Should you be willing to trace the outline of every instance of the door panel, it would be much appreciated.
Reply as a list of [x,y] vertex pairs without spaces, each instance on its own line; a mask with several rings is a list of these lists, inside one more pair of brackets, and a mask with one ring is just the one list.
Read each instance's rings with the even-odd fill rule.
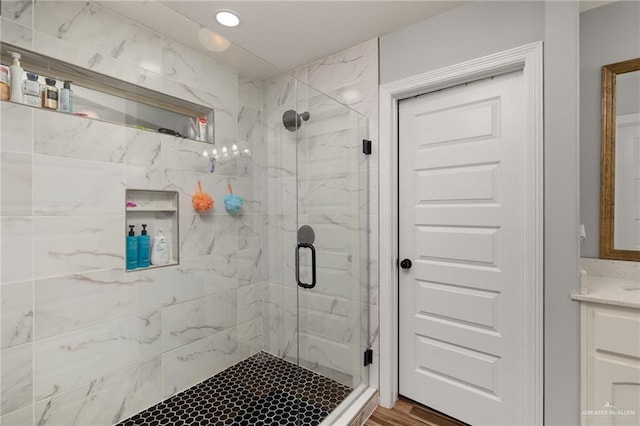
[[416,292],[416,304],[424,310],[419,312],[426,314],[440,317],[490,329],[495,329],[495,319],[494,314],[497,292],[482,290],[432,282],[420,282]]
[[451,227],[416,226],[416,246],[417,256],[422,259],[439,259],[461,263],[480,264],[485,264],[489,266],[495,266],[495,238],[497,230],[489,228]]
[[523,78],[519,71],[402,101],[399,106],[400,214],[400,257],[412,259],[414,267],[400,271],[400,367],[399,382],[401,394],[473,425],[522,424],[523,403],[522,399],[523,367],[522,335],[524,224],[522,189],[524,178],[524,135]]
[[424,361],[419,368],[421,373],[426,373],[446,382],[452,382],[457,386],[472,388],[493,395],[495,386],[494,382],[496,362],[499,358],[460,346],[424,337],[418,335],[417,342],[417,355]]
[[[429,145],[445,143],[449,145],[453,142],[469,142],[494,137],[497,125],[497,103],[495,99],[484,99],[479,101],[436,109],[426,112],[419,117],[418,130],[419,146],[423,147]],[[462,121],[465,126],[459,126]]]

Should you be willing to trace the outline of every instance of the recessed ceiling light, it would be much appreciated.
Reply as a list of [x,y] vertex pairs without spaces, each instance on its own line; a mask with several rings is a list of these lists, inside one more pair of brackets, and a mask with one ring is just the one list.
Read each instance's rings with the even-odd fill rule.
[[231,27],[235,27],[239,25],[240,21],[239,16],[235,12],[228,10],[218,10],[215,15],[217,22],[224,26]]

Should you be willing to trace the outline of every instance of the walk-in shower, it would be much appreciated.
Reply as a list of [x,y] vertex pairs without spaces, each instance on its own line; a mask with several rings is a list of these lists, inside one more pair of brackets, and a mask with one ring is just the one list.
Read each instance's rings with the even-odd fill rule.
[[[368,307],[377,301],[368,294],[369,156],[363,153],[363,139],[368,139],[368,119],[310,86],[334,81],[333,66],[294,73],[308,85],[234,45],[219,56],[188,44],[203,25],[171,9],[190,6],[198,2],[2,2],[2,24],[14,30],[26,24],[41,44],[3,39],[3,53],[12,42],[20,44],[25,72],[30,72],[27,52],[62,62],[65,68],[87,78],[87,58],[106,58],[92,65],[96,84],[112,79],[107,87],[125,89],[132,98],[159,94],[159,106],[195,105],[189,114],[206,114],[206,142],[155,131],[141,120],[154,111],[101,92],[93,100],[84,98],[80,80],[72,78],[77,114],[67,114],[1,100],[3,192],[2,209],[2,262],[0,329],[0,424],[21,426],[206,425],[289,425],[344,424],[336,419],[368,387],[370,353]],[[173,264],[127,269],[127,224],[138,231],[153,223],[155,229],[171,227],[170,245],[175,257]],[[215,203],[210,210],[200,211],[191,202],[200,185]],[[232,193],[245,200],[239,211],[226,211],[224,201]],[[185,128],[200,116],[186,115],[171,126],[164,121],[158,128]],[[148,194],[141,204],[126,196],[141,192]],[[162,22],[180,23],[179,32],[170,32]],[[323,90],[337,97],[335,89],[323,86]]]
[[[281,121],[282,107],[265,103],[264,138],[265,150],[264,165],[257,180],[265,207],[262,219],[265,226],[261,246],[265,264],[261,315],[262,339],[250,352],[249,356],[231,367],[121,423],[122,426],[145,425],[318,425],[343,403],[349,395],[366,387],[368,375],[364,354],[368,346],[368,252],[367,229],[368,183],[367,158],[362,149],[367,129],[367,119],[297,80],[289,80],[296,96],[289,103],[302,104],[313,114],[314,120],[308,121],[310,112],[298,113],[293,109],[286,110]],[[278,94],[266,93],[267,100]],[[304,119],[306,126],[299,127]]]

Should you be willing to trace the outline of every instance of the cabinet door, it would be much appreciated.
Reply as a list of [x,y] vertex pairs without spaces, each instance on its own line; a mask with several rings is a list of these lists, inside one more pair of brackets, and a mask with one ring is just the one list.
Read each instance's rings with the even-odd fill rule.
[[605,410],[612,414],[590,423],[595,424],[620,425],[640,425],[640,361],[596,353],[594,357],[594,363],[593,392],[595,409]]
[[588,308],[587,323],[587,349],[588,353],[587,364],[587,406],[583,408],[583,423],[590,425],[632,425],[636,426],[640,424],[640,312],[632,309],[613,307],[593,306]]

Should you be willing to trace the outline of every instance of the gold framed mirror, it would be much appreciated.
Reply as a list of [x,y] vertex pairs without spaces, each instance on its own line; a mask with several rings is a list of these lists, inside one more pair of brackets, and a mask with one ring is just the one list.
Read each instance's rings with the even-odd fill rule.
[[640,58],[602,66],[602,123],[600,222],[600,258],[617,260],[640,261]]

